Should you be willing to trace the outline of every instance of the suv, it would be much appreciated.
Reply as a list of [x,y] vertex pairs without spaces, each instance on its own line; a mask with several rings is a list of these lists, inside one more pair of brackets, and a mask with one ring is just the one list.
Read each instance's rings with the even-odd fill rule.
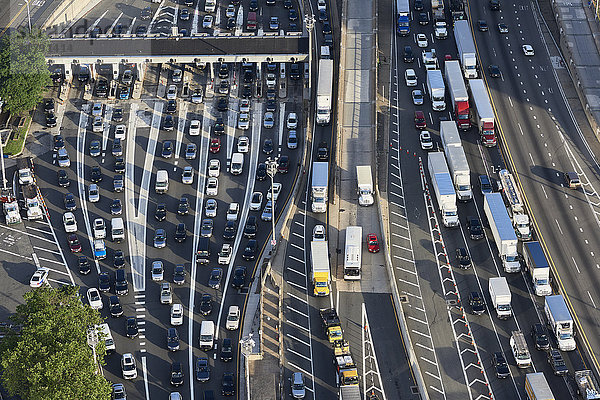
[[568,374],[568,369],[562,356],[559,350],[555,349],[550,349],[548,353],[547,359],[555,375],[559,376],[563,376]]
[[537,323],[532,326],[531,335],[534,340],[536,349],[541,350],[548,350],[550,345],[547,330],[545,326],[541,323]]
[[479,219],[479,218],[473,216],[469,216],[467,219],[467,225],[469,230],[470,238],[473,240],[480,240],[484,238],[484,235],[483,228]]
[[471,307],[473,314],[480,315],[485,313],[485,304],[483,299],[479,292],[473,291],[475,292],[470,292],[469,297],[469,303]]

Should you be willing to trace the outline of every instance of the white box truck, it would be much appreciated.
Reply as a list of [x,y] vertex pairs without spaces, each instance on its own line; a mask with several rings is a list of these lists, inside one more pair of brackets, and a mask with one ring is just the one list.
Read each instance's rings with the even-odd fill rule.
[[515,273],[520,271],[519,255],[517,251],[518,240],[514,231],[512,224],[505,207],[504,202],[500,193],[490,193],[484,195],[484,210],[497,247],[499,256],[502,262],[505,272],[510,273]]
[[444,149],[448,160],[448,165],[454,184],[457,197],[459,201],[468,201],[472,199],[472,191],[470,179],[470,170],[463,147],[449,147]]
[[444,111],[446,107],[445,98],[445,87],[442,75],[440,70],[427,70],[427,86],[432,104],[433,111]]
[[489,284],[488,288],[492,303],[499,319],[507,319],[512,316],[511,297],[511,293],[507,281],[505,277],[494,277],[489,279]]
[[331,279],[328,246],[328,241],[311,241],[311,251],[312,273],[312,280],[315,296],[327,296],[330,292],[330,285]]
[[346,228],[345,243],[344,276],[344,280],[361,280],[362,253],[362,226],[349,226]]
[[572,318],[562,295],[545,296],[545,312],[550,329],[556,337],[558,344],[558,348],[563,351],[572,351],[576,349],[576,344],[574,338],[574,326]]
[[513,226],[518,239],[524,241],[531,240],[532,236],[529,217],[525,212],[525,208],[513,175],[508,170],[504,169],[499,171],[499,177],[502,185],[504,198],[505,198],[508,205],[509,213],[512,219]]
[[42,219],[43,215],[37,188],[36,184],[28,184],[22,186],[22,190],[24,201],[25,207],[27,211],[27,220],[35,220]]
[[509,343],[518,368],[526,368],[530,367],[532,362],[531,358],[525,338],[521,331],[511,331],[511,337]]
[[373,191],[374,193],[372,175],[370,166],[356,166],[357,178],[359,201],[359,205],[364,206],[368,206],[374,204]]
[[451,177],[445,160],[444,153],[440,152],[428,153],[428,166],[433,188],[440,211],[443,224],[447,227],[457,227],[459,223],[456,202],[456,195]]
[[544,372],[538,372],[536,373],[532,373],[526,374],[525,386],[525,390],[527,395],[528,400],[555,400],[555,398],[543,373]]
[[314,162],[312,169],[311,190],[312,212],[318,213],[322,213],[326,212],[327,208],[328,177],[328,168],[329,170],[328,162]]
[[540,242],[536,241],[528,242],[523,244],[523,252],[524,262],[529,272],[536,295],[541,296],[552,295],[552,289],[550,285],[550,267],[542,248]]
[[581,398],[585,400],[600,400],[600,388],[591,370],[582,370],[580,371],[575,371],[574,375],[578,390],[578,393]]
[[317,110],[316,123],[319,125],[328,125],[331,120],[332,101],[333,89],[333,83],[334,67],[333,60],[329,59],[321,59],[319,62],[317,89]]
[[477,58],[475,45],[470,26],[468,20],[459,20],[454,22],[454,33],[456,44],[458,51],[459,58],[465,78],[470,79],[477,78]]

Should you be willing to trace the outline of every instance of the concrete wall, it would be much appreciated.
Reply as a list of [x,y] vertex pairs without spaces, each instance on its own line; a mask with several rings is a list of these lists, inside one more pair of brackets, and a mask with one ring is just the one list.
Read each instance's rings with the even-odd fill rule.
[[81,18],[102,0],[61,0],[54,10],[42,25],[42,29],[50,31],[49,34],[57,34],[72,25],[72,23]]

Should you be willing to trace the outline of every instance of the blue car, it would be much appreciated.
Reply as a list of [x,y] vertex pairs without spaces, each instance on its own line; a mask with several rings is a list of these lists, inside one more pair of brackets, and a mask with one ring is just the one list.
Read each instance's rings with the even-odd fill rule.
[[98,260],[105,259],[107,254],[106,249],[105,243],[103,239],[95,239],[94,242],[94,256],[96,260]]
[[125,100],[129,99],[130,94],[129,87],[124,87],[121,87],[119,91],[119,97],[121,100]]
[[479,178],[480,189],[482,194],[484,195],[493,192],[493,188],[490,180],[488,176],[486,175],[480,175]]

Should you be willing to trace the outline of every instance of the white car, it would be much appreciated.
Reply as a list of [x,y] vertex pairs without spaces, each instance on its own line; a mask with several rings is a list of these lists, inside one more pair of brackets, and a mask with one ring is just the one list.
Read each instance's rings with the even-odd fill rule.
[[134,356],[130,353],[126,353],[122,355],[121,364],[122,371],[122,375],[124,379],[133,379],[137,378],[137,369],[135,360]]
[[205,213],[206,217],[212,218],[216,217],[217,213],[217,204],[218,204],[215,199],[207,199],[205,207]]
[[239,109],[240,113],[249,113],[250,111],[250,100],[248,99],[242,99],[240,102],[240,104]]
[[217,178],[213,177],[211,177],[207,179],[206,194],[208,196],[217,196],[218,194],[218,187],[219,183]]
[[120,124],[116,126],[115,131],[115,139],[125,140],[126,136],[126,127],[124,124]]
[[413,86],[417,86],[418,83],[416,74],[414,70],[415,69],[408,69],[406,70],[405,71],[405,79],[406,85],[410,87]]
[[176,85],[170,85],[167,90],[166,96],[167,98],[167,100],[175,100],[177,97],[177,89]]
[[226,214],[226,217],[227,221],[235,221],[238,219],[239,209],[239,203],[235,202],[230,203],[230,204]]
[[325,228],[324,226],[319,224],[314,226],[313,231],[312,240],[315,241],[325,241],[326,239],[326,233]]
[[261,192],[254,192],[252,195],[250,206],[250,210],[253,211],[257,211],[261,209],[263,198],[263,193]]
[[172,76],[172,80],[174,83],[178,83],[182,81],[183,71],[180,69],[175,69],[173,72]]
[[40,267],[34,273],[30,279],[30,287],[34,288],[38,288],[47,283],[48,279],[48,275],[49,271],[48,268]]
[[205,15],[202,23],[203,28],[211,28],[212,26],[213,21],[214,17],[211,15]]
[[229,308],[226,321],[226,329],[229,330],[237,330],[239,327],[240,314],[239,307],[235,305],[233,305],[229,307]]
[[226,17],[229,18],[233,18],[235,15],[235,7],[233,4],[229,4],[227,7],[226,12]]
[[212,159],[209,161],[208,172],[209,177],[212,177],[217,178],[220,174],[220,161],[217,159]]
[[418,47],[422,48],[426,48],[428,45],[428,40],[425,34],[421,33],[417,34],[417,43]]
[[522,49],[525,56],[534,56],[534,50],[532,46],[527,44],[523,45],[522,44]]
[[89,304],[92,309],[100,310],[103,308],[103,304],[101,296],[99,291],[95,288],[90,288],[87,292],[87,297]]
[[249,138],[246,136],[240,136],[238,139],[237,147],[237,151],[240,153],[248,153],[249,151]]
[[267,195],[267,199],[271,201],[272,193],[274,194],[273,198],[276,202],[281,191],[282,187],[281,183],[275,182],[277,183],[273,183],[273,188],[272,190],[268,190]]
[[102,239],[106,238],[106,230],[105,221],[101,218],[96,218],[94,221],[93,226],[93,230],[94,238],[97,239]]
[[288,114],[286,125],[288,130],[291,129],[296,129],[298,125],[298,118],[296,113],[294,112],[292,112]]
[[164,269],[162,261],[156,260],[158,261],[153,261],[152,266],[151,272],[152,280],[155,281],[162,281],[164,277]]
[[182,172],[182,183],[185,184],[189,184],[189,185],[193,184],[194,176],[194,172],[192,167],[190,166],[185,166]]
[[249,114],[247,113],[242,113],[239,115],[238,124],[238,128],[241,129],[245,130],[249,128]]
[[104,127],[102,119],[103,118],[98,116],[94,118],[93,125],[93,132],[97,133],[103,131]]
[[423,105],[424,101],[424,99],[423,92],[419,89],[414,89],[411,94],[412,100],[414,105]]
[[88,189],[88,193],[89,201],[93,203],[97,202],[100,200],[99,189],[97,184],[90,184]]
[[191,136],[195,136],[200,135],[200,129],[201,125],[199,120],[191,120],[189,129],[189,133]]
[[170,321],[171,325],[176,326],[183,325],[184,309],[182,304],[177,303],[172,305],[170,315]]
[[223,243],[221,250],[218,255],[218,264],[225,265],[229,264],[230,260],[231,260],[232,250],[231,246],[229,243],[225,243],[224,245]]
[[67,233],[77,232],[78,229],[76,220],[74,214],[71,212],[65,212],[63,216],[63,220],[64,228]]
[[430,132],[426,130],[422,130],[419,137],[420,143],[420,145],[423,150],[432,150],[434,146],[433,145],[433,141]]
[[274,88],[276,85],[276,75],[273,73],[267,73],[266,78],[266,83],[268,88]]

